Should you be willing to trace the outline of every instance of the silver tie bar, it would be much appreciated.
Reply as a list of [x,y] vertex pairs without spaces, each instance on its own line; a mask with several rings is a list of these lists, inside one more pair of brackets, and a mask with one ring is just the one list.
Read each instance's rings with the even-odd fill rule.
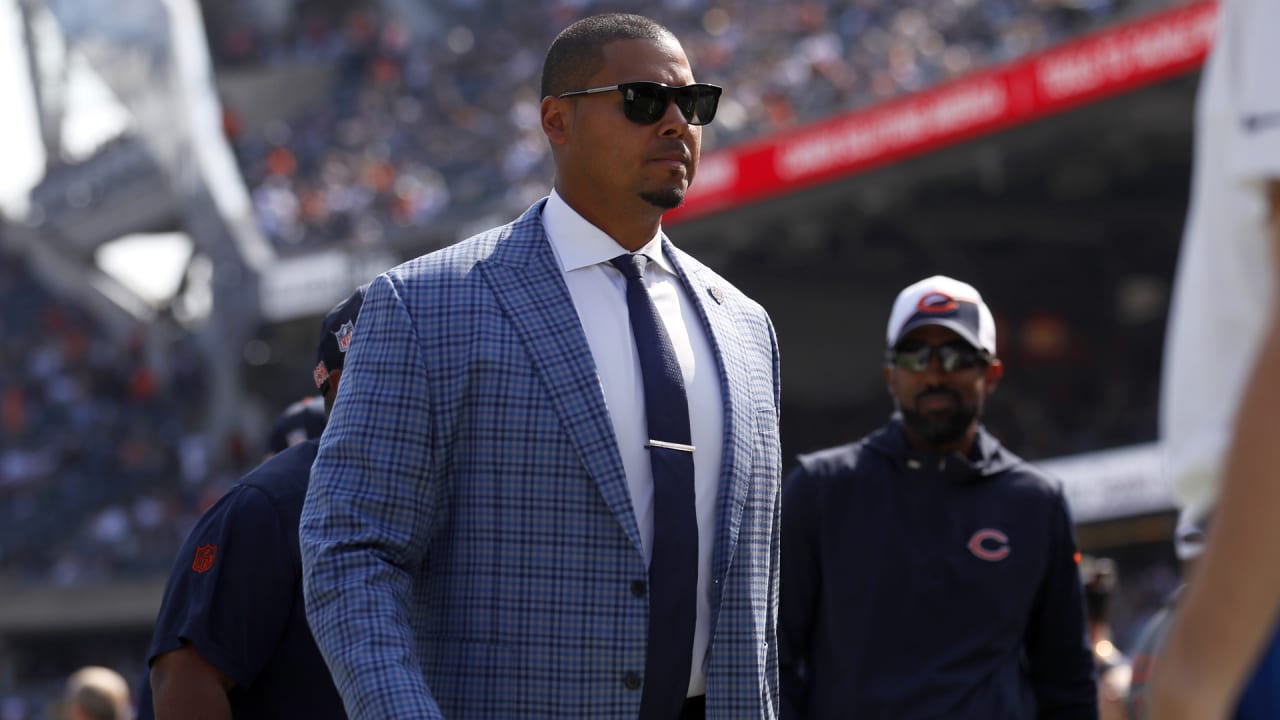
[[696,448],[692,445],[668,442],[650,439],[644,447],[647,449],[653,447],[663,448],[667,449],[693,453]]

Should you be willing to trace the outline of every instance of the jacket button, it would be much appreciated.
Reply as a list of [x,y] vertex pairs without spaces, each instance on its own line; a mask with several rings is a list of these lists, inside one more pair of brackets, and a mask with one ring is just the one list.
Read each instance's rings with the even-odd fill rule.
[[646,585],[644,581],[640,580],[633,580],[630,586],[631,592],[636,598],[644,597],[646,592]]
[[628,672],[624,678],[624,686],[629,690],[638,690],[642,684],[642,678],[637,672]]

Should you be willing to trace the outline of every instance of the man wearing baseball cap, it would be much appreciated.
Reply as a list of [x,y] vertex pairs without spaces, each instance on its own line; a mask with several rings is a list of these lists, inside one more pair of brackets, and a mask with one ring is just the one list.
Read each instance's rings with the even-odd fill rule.
[[[171,573],[148,652],[149,681],[143,686],[138,718],[236,718],[346,718],[344,707],[304,617],[298,532],[300,513],[320,439],[316,436],[288,446],[254,469],[202,516],[184,542]],[[366,287],[362,286],[331,310],[323,320],[313,376],[327,410],[331,409]]]
[[327,414],[324,397],[320,394],[306,397],[290,404],[273,423],[268,436],[268,447],[265,459],[284,450],[307,440],[320,438],[327,421]]
[[356,320],[363,304],[365,293],[370,285],[366,284],[356,289],[354,293],[334,307],[325,317],[322,324],[321,335],[317,350],[317,363],[313,371],[313,378],[317,388],[325,398],[326,413],[331,410],[336,394],[337,385],[345,363],[345,358],[351,344]]
[[354,323],[362,304],[366,284],[333,308],[323,319],[320,339],[317,349],[317,361],[312,374],[317,389],[320,394],[306,397],[292,403],[277,417],[269,431],[267,452],[263,460],[307,440],[318,439],[322,436],[336,392],[336,379],[340,376],[354,330]]
[[781,600],[779,637],[784,718],[947,718],[951,720],[1006,718],[1098,718],[1092,654],[1087,641],[1073,525],[1059,484],[1003,447],[980,423],[984,403],[1002,376],[992,313],[974,287],[945,276],[933,276],[904,288],[894,303],[887,330],[884,378],[896,410],[888,423],[860,441],[803,456],[783,487]]

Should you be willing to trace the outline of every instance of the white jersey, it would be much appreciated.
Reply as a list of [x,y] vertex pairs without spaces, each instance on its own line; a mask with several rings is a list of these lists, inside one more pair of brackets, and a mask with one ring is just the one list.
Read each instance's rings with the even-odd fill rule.
[[1203,74],[1197,100],[1194,170],[1192,196],[1171,306],[1162,389],[1160,421],[1165,470],[1175,497],[1183,510],[1182,525],[1201,523],[1216,502],[1224,458],[1244,386],[1253,367],[1263,336],[1275,262],[1267,231],[1267,181],[1280,178],[1280,0],[1222,0],[1217,38]]

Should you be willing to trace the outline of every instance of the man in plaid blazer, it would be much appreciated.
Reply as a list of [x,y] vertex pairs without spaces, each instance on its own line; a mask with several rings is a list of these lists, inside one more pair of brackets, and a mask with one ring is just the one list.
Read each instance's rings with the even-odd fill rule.
[[713,118],[720,88],[694,83],[685,53],[667,29],[637,15],[606,15],[580,20],[556,38],[544,64],[542,120],[558,168],[554,191],[513,222],[404,264],[378,277],[369,288],[337,401],[316,460],[301,523],[305,594],[310,624],[352,718],[638,718],[645,684],[650,580],[648,563],[655,527],[637,352],[629,327],[623,277],[608,262],[615,255],[642,251],[651,262],[643,280],[672,340],[687,389],[695,471],[698,544],[697,624],[686,705],[668,718],[777,718],[778,712],[776,631],[779,542],[778,352],[772,324],[761,307],[669,241],[659,226],[662,213],[680,203],[698,165],[701,126]]

